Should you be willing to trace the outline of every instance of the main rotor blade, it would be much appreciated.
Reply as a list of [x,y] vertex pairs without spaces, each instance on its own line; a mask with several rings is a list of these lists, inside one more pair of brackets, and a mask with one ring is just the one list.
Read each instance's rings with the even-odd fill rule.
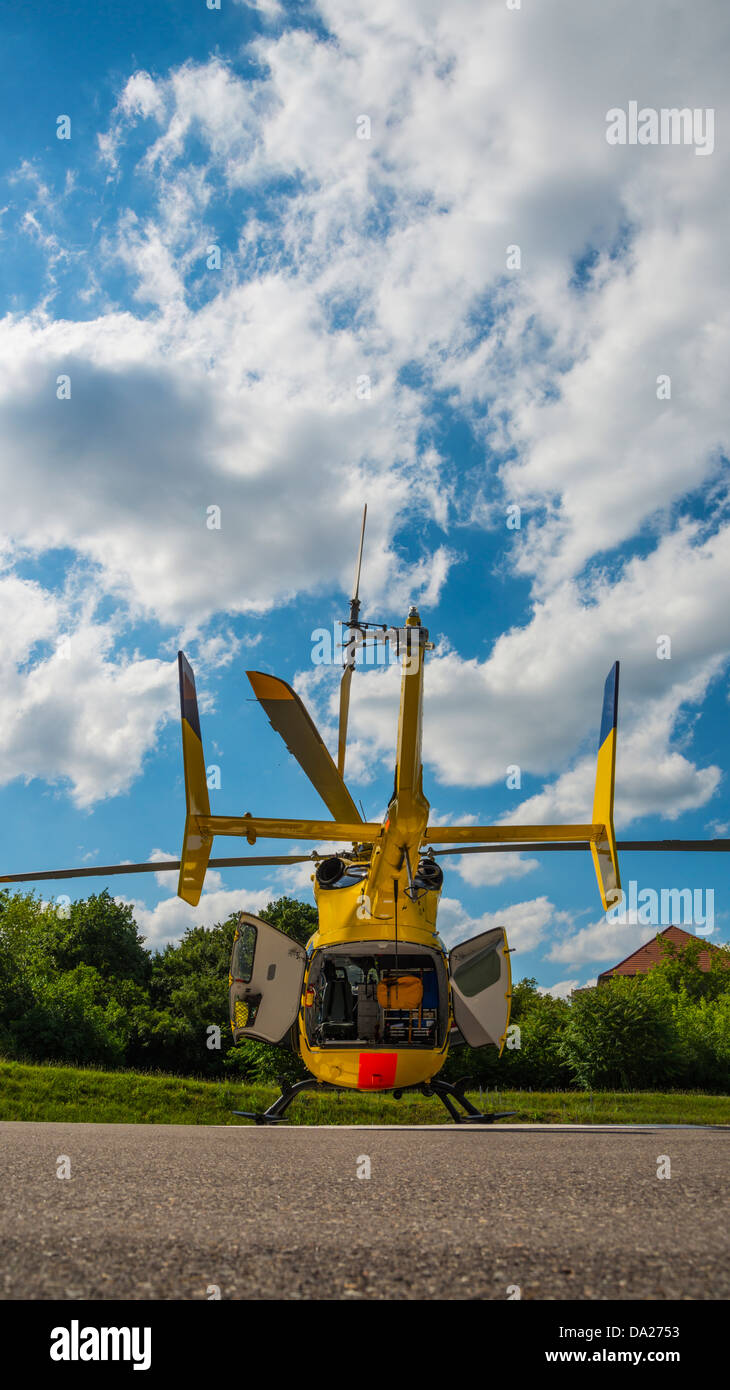
[[272,726],[283,739],[288,749],[307,775],[335,820],[349,824],[362,821],[362,817],[313,721],[300,698],[286,682],[265,673],[250,670],[247,674],[257,699],[264,709]]
[[730,850],[730,839],[679,839],[675,840],[617,841],[616,848],[623,851],[645,850],[675,852],[692,851],[704,852],[709,851],[726,852]]
[[[730,839],[711,839],[707,840],[672,840],[616,841],[616,848],[621,851],[698,852],[714,851],[721,852],[730,852]],[[532,852],[537,853],[563,851],[590,851],[590,842],[568,842],[536,843],[525,844],[495,844],[460,847],[433,851],[435,856],[476,853]]]
[[[145,861],[144,863],[89,867],[0,876],[0,884],[101,876],[114,876],[134,873],[179,871],[181,864],[179,860],[168,860],[164,861]],[[249,866],[254,867],[296,864],[314,861],[322,856],[311,855],[229,857],[225,858],[210,858],[209,867],[220,868]]]
[[344,669],[340,686],[339,722],[338,741],[338,770],[340,777],[344,776],[350,695],[350,690],[354,665],[347,665]]

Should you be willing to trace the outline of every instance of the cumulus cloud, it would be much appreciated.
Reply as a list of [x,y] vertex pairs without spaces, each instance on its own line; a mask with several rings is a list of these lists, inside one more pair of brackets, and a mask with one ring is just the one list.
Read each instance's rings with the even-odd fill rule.
[[476,918],[470,917],[460,900],[442,897],[439,909],[439,931],[446,945],[451,947],[498,926],[503,927],[507,934],[509,945],[516,951],[529,952],[544,941],[548,929],[565,921],[566,915],[558,911],[545,895],[534,899],[512,904],[494,913],[485,913]]
[[[726,529],[704,536],[697,524],[686,523],[662,539],[648,557],[629,560],[612,580],[601,574],[583,588],[568,580],[535,606],[531,621],[500,636],[486,661],[448,651],[427,661],[424,718],[424,758],[440,783],[473,787],[503,784],[506,803],[519,795],[506,789],[508,768],[518,766],[523,774],[543,775],[569,764],[545,789],[502,814],[505,823],[584,822],[590,819],[604,676],[617,656],[621,659],[619,738],[617,764],[617,824],[652,813],[670,818],[708,803],[719,787],[722,773],[716,765],[698,766],[675,743],[684,710],[700,707],[710,685],[726,665],[730,648],[730,614],[725,597],[730,587],[730,533]],[[351,729],[365,759],[367,745],[387,762],[392,755],[399,672],[393,669],[361,673],[351,689]],[[484,864],[459,867],[465,877],[486,882],[493,871]],[[658,637],[670,637],[670,660],[658,660]],[[330,715],[335,711],[335,692],[330,695]]]
[[[204,892],[197,907],[193,908],[176,896],[163,898],[151,909],[144,900],[127,898],[119,894],[116,900],[131,905],[140,932],[145,939],[148,949],[159,950],[169,943],[178,941],[187,929],[200,926],[209,928],[227,920],[233,912],[246,911],[256,914],[277,895],[269,888],[252,891],[243,887],[231,891],[218,887]],[[170,885],[167,881],[164,885],[169,891]]]
[[615,965],[657,935],[657,927],[648,926],[637,921],[635,915],[626,912],[627,921],[623,923],[610,922],[604,917],[574,933],[569,933],[554,942],[547,953],[547,959],[568,964],[575,968],[585,963],[601,962],[610,965]]
[[[0,417],[5,525],[15,541],[9,560],[68,548],[86,572],[90,605],[65,668],[48,649],[66,620],[57,596],[22,586],[7,596],[22,614],[22,639],[10,617],[5,763],[10,775],[66,780],[80,806],[128,788],[170,709],[167,665],[135,653],[114,659],[123,628],[93,617],[102,598],[169,629],[201,633],[213,660],[229,661],[237,640],[210,633],[216,614],[262,614],[300,594],[348,589],[362,499],[371,498],[367,558],[370,598],[437,603],[461,554],[450,534],[434,555],[405,561],[398,547],[404,526],[500,526],[507,503],[520,503],[523,521],[502,564],[531,584],[530,615],[499,638],[489,654],[439,649],[427,669],[425,758],[442,785],[499,786],[514,763],[546,785],[517,808],[505,790],[504,819],[586,819],[591,802],[592,752],[604,673],[618,654],[623,660],[617,820],[705,807],[720,787],[720,768],[693,756],[681,720],[700,707],[730,648],[727,603],[730,531],[719,472],[728,447],[722,374],[728,346],[727,148],[699,160],[689,148],[611,148],[605,141],[605,111],[632,98],[716,108],[718,131],[728,116],[723,55],[729,16],[718,0],[665,21],[661,6],[590,9],[573,0],[525,13],[458,0],[407,7],[389,1],[319,0],[321,27],[295,28],[274,0],[256,6],[272,23],[246,52],[246,77],[218,56],[161,74],[130,72],[99,140],[104,173],[119,192],[84,262],[84,312],[55,318],[51,300],[0,323]],[[392,759],[398,673],[365,673],[353,686],[349,767],[356,776]],[[56,277],[79,275],[75,256],[62,257],[65,205],[37,170],[23,233],[38,241]],[[462,479],[434,441],[443,404],[476,437],[484,462]],[[474,887],[529,872],[535,861],[475,855],[458,870]],[[712,496],[709,523],[677,523],[674,507],[700,490]],[[301,677],[333,728],[335,682]],[[51,690],[75,696],[76,715],[64,729],[51,720]],[[672,661],[656,661],[656,638],[671,635]],[[209,245],[222,245],[221,271],[206,266]],[[671,376],[671,399],[657,399],[657,376]],[[507,267],[507,247],[520,246],[521,270]],[[58,375],[70,377],[71,399],[57,398]],[[220,528],[208,526],[210,507],[220,508]]]
[[8,574],[0,578],[0,627],[5,658],[0,704],[1,782],[36,778],[68,786],[75,804],[82,808],[127,791],[140,772],[146,755],[154,748],[161,727],[171,715],[176,702],[175,673],[169,662],[115,652],[117,633],[113,622],[99,622],[88,612],[74,613],[73,605],[33,583]]
[[539,868],[539,860],[524,857],[518,853],[489,853],[483,854],[471,854],[457,855],[441,861],[455,868],[464,881],[473,887],[495,886],[509,879],[523,877]]
[[[549,995],[557,999],[569,999],[573,991],[581,986],[577,979],[571,979],[558,982],[548,987],[542,987],[538,986],[538,993],[542,995]],[[589,984],[595,984],[595,980],[587,982]]]

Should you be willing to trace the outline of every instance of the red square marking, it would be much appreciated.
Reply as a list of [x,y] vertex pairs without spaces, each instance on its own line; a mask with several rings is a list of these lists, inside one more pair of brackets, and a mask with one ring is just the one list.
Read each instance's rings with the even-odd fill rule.
[[397,1061],[397,1053],[392,1053],[372,1052],[374,1053],[360,1053],[359,1058],[359,1065],[358,1086],[362,1089],[386,1089],[395,1085],[395,1080]]

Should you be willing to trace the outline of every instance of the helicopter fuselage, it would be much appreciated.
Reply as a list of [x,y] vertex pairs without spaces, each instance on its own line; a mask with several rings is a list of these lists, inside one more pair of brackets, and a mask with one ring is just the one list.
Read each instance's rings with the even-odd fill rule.
[[[446,951],[436,931],[436,913],[440,890],[412,888],[397,879],[383,881],[375,907],[366,889],[369,879],[329,889],[314,885],[319,915],[319,928],[307,945],[308,963],[296,1027],[299,1052],[308,1070],[321,1081],[340,1086],[371,1090],[406,1087],[429,1081],[445,1064],[453,1020]],[[388,992],[387,981],[416,981],[411,999],[403,989]],[[330,999],[339,1018],[331,1019]]]

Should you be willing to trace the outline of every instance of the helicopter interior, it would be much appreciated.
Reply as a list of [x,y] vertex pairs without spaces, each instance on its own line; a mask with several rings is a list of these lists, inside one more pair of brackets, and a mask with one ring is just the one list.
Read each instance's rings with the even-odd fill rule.
[[305,1016],[308,1042],[313,1046],[345,1046],[435,1048],[443,1044],[448,1024],[447,976],[442,957],[426,948],[399,944],[397,955],[392,940],[378,949],[378,943],[367,942],[315,952],[309,971],[305,999]]

